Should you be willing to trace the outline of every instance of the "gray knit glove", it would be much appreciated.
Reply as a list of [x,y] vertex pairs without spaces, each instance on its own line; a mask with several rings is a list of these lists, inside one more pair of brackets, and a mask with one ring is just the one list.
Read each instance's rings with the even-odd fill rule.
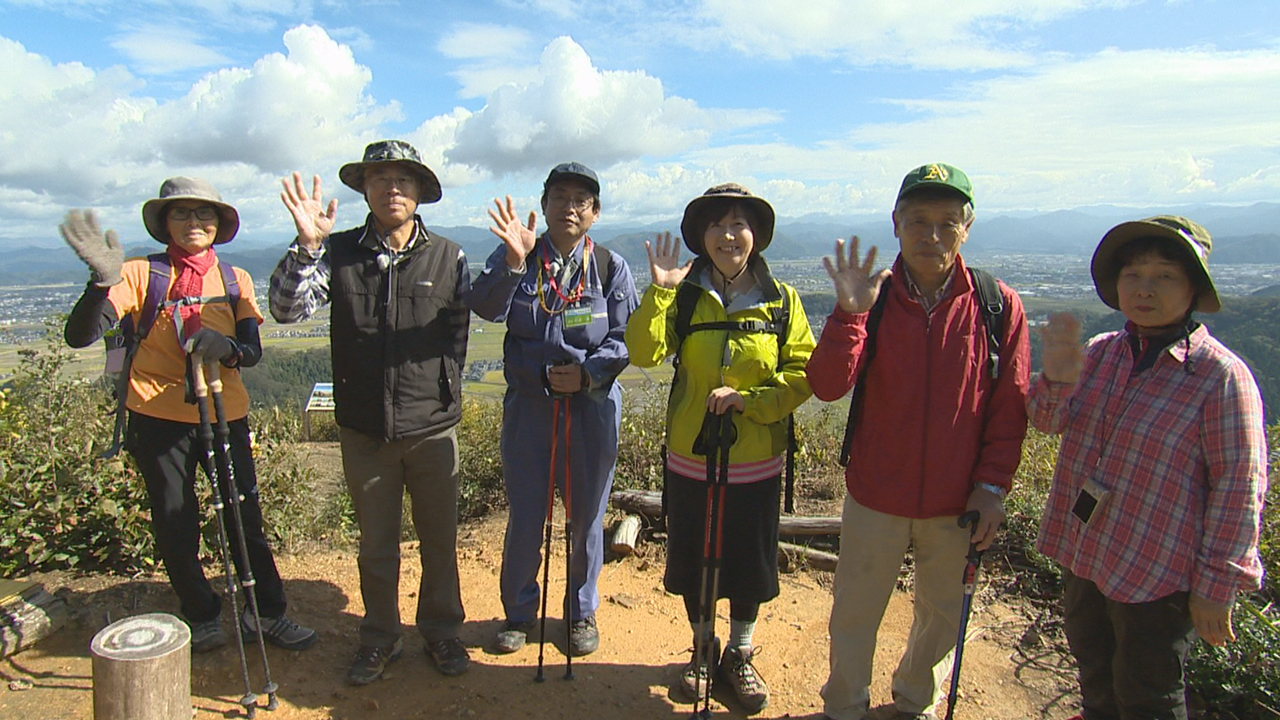
[[70,210],[59,228],[65,241],[90,269],[92,273],[92,281],[99,287],[109,287],[120,282],[124,254],[115,231],[110,229],[104,235],[99,228],[95,215],[91,209],[82,214],[77,210]]
[[187,339],[183,349],[189,354],[200,356],[207,365],[217,361],[223,361],[235,356],[238,352],[236,345],[229,337],[214,329],[202,327]]

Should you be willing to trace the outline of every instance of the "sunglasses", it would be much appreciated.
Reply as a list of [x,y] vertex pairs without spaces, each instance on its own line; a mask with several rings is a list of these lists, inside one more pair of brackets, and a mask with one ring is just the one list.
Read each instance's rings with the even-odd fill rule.
[[202,221],[209,221],[217,218],[217,212],[215,208],[211,206],[201,206],[193,209],[185,207],[173,207],[168,210],[168,219],[181,222],[189,220],[193,214],[198,219]]

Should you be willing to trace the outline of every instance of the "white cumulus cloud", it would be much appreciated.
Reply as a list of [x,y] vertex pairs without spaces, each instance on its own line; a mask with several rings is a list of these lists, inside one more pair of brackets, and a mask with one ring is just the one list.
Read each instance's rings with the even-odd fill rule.
[[667,156],[704,143],[715,130],[771,121],[775,117],[772,113],[738,114],[716,112],[700,108],[691,100],[666,94],[660,80],[641,71],[599,70],[581,46],[566,36],[549,42],[542,54],[534,80],[500,85],[488,96],[486,105],[457,126],[456,144],[445,153],[448,161],[483,168],[497,175],[544,169],[567,159],[576,159],[595,167],[605,167],[642,156]]

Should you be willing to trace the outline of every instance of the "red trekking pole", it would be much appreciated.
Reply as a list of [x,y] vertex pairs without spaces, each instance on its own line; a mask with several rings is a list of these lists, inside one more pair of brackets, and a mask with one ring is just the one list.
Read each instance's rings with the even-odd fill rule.
[[[695,638],[695,690],[694,713],[689,720],[709,720],[711,716],[710,703],[712,691],[712,679],[715,675],[713,664],[719,659],[719,647],[714,635],[715,613],[722,553],[725,490],[728,483],[729,458],[730,450],[736,440],[736,427],[733,422],[732,408],[721,415],[708,411],[694,449],[695,453],[704,454],[707,459],[707,491],[701,583],[699,597],[699,614],[698,629]],[[698,709],[702,666],[707,668],[707,690],[702,697],[703,707]]]

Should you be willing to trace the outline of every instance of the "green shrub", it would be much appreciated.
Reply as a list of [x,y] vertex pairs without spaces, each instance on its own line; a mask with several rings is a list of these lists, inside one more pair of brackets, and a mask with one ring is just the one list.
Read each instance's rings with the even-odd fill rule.
[[21,363],[0,401],[0,572],[7,575],[50,569],[108,569],[126,573],[154,566],[145,488],[132,460],[123,454],[106,461],[96,457],[110,440],[114,419],[106,414],[112,409],[101,386],[69,377],[63,372],[72,356],[62,345],[58,328],[51,323],[45,344],[37,349],[21,349]]

